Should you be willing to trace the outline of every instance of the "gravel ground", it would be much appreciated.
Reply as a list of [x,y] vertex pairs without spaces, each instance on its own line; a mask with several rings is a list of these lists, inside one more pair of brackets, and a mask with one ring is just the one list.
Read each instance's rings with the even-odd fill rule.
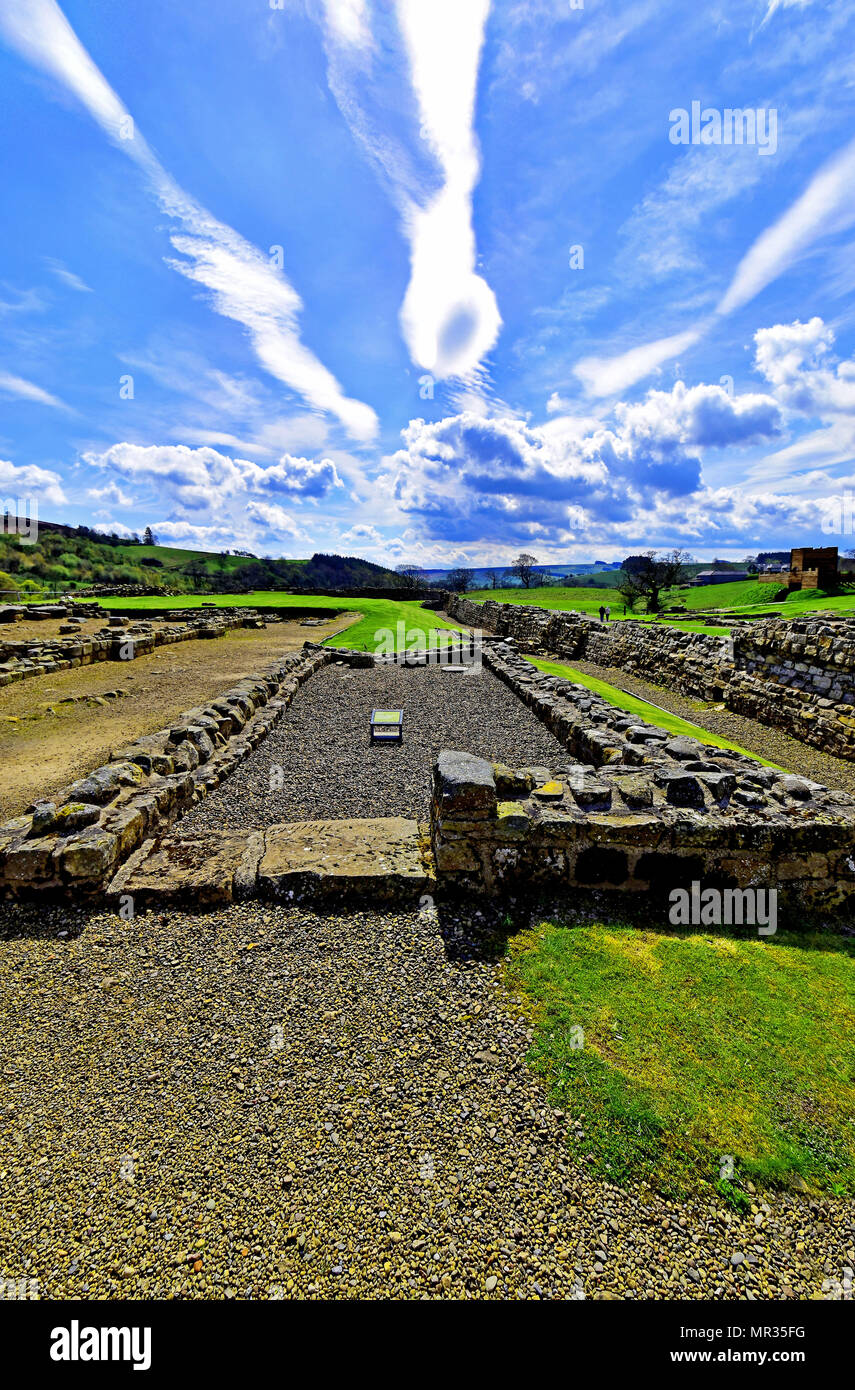
[[574,660],[571,665],[581,672],[596,677],[653,703],[768,760],[829,787],[855,794],[855,764],[832,756],[786,735],[783,731],[724,709],[711,709],[690,698],[636,677],[620,669],[601,666],[591,662]]
[[[181,822],[181,829],[254,827],[286,821],[400,815],[428,818],[431,768],[441,748],[457,749],[518,765],[556,766],[567,762],[568,754],[537,717],[510,690],[486,669],[475,675],[445,674],[435,667],[407,668],[392,666],[361,670],[335,665],[324,668],[301,687],[287,715],[230,779]],[[373,707],[404,708],[403,745],[370,745],[368,719]],[[271,766],[283,768],[282,789],[271,791]]]
[[771,1195],[744,1218],[708,1199],[669,1203],[643,1187],[623,1191],[572,1167],[564,1143],[564,1123],[525,1064],[528,1024],[504,989],[498,960],[483,918],[437,917],[435,909],[320,917],[298,910],[250,903],[207,915],[149,914],[136,921],[45,907],[20,908],[0,934],[2,1056],[0,1279],[32,1280],[31,1293],[44,1298],[785,1298],[830,1297],[822,1286],[854,1261],[850,1203]]

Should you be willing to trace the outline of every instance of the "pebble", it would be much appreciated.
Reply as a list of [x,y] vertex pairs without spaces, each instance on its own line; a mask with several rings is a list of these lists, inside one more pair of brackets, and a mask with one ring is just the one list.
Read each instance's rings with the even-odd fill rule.
[[[677,1200],[638,1184],[624,1188],[602,1180],[573,1158],[563,1112],[555,1110],[527,1061],[532,1027],[502,981],[503,922],[486,910],[316,912],[252,901],[213,911],[145,913],[132,920],[81,907],[19,904],[0,909],[0,1026],[4,1042],[0,1071],[0,1278],[35,1278],[45,1299],[513,1299],[838,1298],[850,1295],[854,1254],[850,1202],[830,1196],[764,1193],[764,1230],[708,1192]],[[107,969],[121,987],[101,989]]]

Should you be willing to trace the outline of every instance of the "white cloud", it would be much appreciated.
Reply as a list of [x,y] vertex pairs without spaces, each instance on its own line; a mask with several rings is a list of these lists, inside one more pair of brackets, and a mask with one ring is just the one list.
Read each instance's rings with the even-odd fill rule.
[[26,498],[35,498],[38,504],[45,503],[59,506],[67,503],[68,499],[63,489],[61,478],[55,472],[32,465],[16,465],[9,461],[0,460],[0,495],[4,503],[9,502],[13,497],[22,501]]
[[[350,127],[390,185],[411,249],[411,277],[401,310],[402,331],[413,361],[439,378],[471,376],[496,341],[501,323],[494,292],[476,269],[476,248],[472,220],[472,195],[481,169],[474,129],[474,108],[480,58],[491,0],[433,0],[429,6],[418,0],[396,0],[396,11],[416,100],[422,148],[413,156],[387,129],[388,122],[372,118],[367,109],[387,84],[372,81],[361,100],[359,92],[370,57],[366,5],[359,5],[360,42],[343,32],[343,17],[351,28],[354,22],[348,7],[340,13],[337,0],[327,0],[325,17],[331,88]],[[415,172],[429,158],[430,172]]]
[[69,269],[59,260],[52,258],[45,258],[45,262],[53,275],[69,288],[73,289],[78,292],[92,293],[91,287],[84,282],[81,277]]
[[495,296],[485,280],[475,273],[476,253],[472,216],[472,194],[479,175],[479,158],[473,127],[477,78],[490,0],[433,0],[429,7],[417,0],[398,0],[398,12],[408,51],[424,133],[444,172],[444,187],[425,207],[411,208],[408,219],[412,248],[412,272],[401,315],[405,337],[414,360],[441,378],[473,371],[496,341],[501,322]]
[[575,366],[574,371],[591,395],[598,396],[616,395],[655,370],[667,361],[677,357],[697,342],[701,335],[701,329],[690,329],[678,334],[641,345],[613,358],[605,358],[593,356],[581,359]]
[[332,459],[312,460],[285,454],[277,465],[264,470],[264,486],[271,489],[278,489],[308,497],[323,497],[333,488],[340,488],[344,486]]
[[717,306],[717,314],[726,315],[755,297],[761,290],[808,251],[818,236],[841,230],[855,222],[855,200],[852,196],[852,187],[855,180],[855,139],[822,166],[803,193],[779,219],[759,236],[740,263],[728,289]]
[[755,392],[732,397],[718,385],[686,386],[678,381],[670,392],[652,391],[638,404],[617,406],[611,422],[554,419],[541,428],[513,418],[486,419],[466,413],[437,422],[413,421],[402,433],[403,447],[384,462],[387,470],[380,487],[391,490],[401,513],[420,520],[428,539],[462,546],[488,536],[493,546],[572,544],[586,539],[599,545],[622,534],[637,541],[644,538],[644,523],[674,533],[683,517],[701,514],[707,492],[701,473],[701,459],[707,451],[746,446],[776,438],[781,432],[781,409],[773,397]]
[[361,48],[368,48],[371,44],[371,35],[368,14],[367,0],[323,0],[326,24],[339,42]]
[[713,313],[683,332],[642,345],[611,359],[588,357],[577,363],[574,371],[592,395],[607,395],[620,392],[643,378],[666,361],[677,357],[700,339],[712,323],[746,304],[797,260],[808,253],[818,237],[843,230],[855,223],[855,199],[851,196],[855,178],[855,143],[854,139],[817,172],[803,193],[778,220],[761,233],[740,262],[725,293],[720,299]]
[[277,527],[290,534],[296,525],[274,502],[278,493],[295,502],[318,499],[344,486],[332,459],[316,460],[286,455],[275,464],[264,466],[247,459],[229,456],[210,446],[192,448],[185,445],[141,445],[122,441],[101,452],[85,452],[82,460],[91,467],[110,471],[120,478],[134,481],[138,487],[148,488],[161,505],[165,503],[196,524],[215,522],[226,509],[236,525],[244,511],[273,530]]
[[770,21],[776,12],[785,9],[798,8],[802,9],[812,2],[812,0],[769,0],[768,7],[760,26],[761,28]]
[[87,490],[87,496],[94,500],[128,508],[134,505],[134,499],[126,493],[115,483],[111,482],[100,488],[91,488]]
[[386,543],[383,537],[373,525],[359,523],[340,533],[339,538],[340,542],[347,545],[367,545],[373,548],[383,548]]
[[31,382],[18,376],[0,370],[0,392],[19,398],[61,409],[69,408],[57,397]]
[[0,12],[0,27],[10,43],[30,61],[51,74],[73,92],[115,144],[142,168],[164,212],[181,223],[184,230],[171,234],[172,245],[185,260],[169,260],[173,267],[208,291],[213,309],[245,326],[258,359],[267,371],[316,408],[336,415],[354,439],[366,441],[374,437],[378,421],[369,405],[345,396],[334,376],[299,339],[298,316],[303,304],[295,289],[264,255],[231,228],[218,221],[171,179],[133,124],[131,116],[81,44],[54,0],[5,0]]
[[277,504],[257,501],[247,502],[246,513],[248,521],[257,523],[264,532],[278,539],[299,540],[308,540],[307,535],[290,513]]

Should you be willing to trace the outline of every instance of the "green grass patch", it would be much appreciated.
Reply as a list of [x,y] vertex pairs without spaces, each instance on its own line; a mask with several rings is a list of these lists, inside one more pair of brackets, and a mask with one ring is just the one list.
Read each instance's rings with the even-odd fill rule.
[[418,631],[426,633],[434,629],[457,633],[461,628],[441,619],[435,612],[422,608],[420,602],[307,594],[288,594],[277,591],[259,591],[243,595],[182,595],[169,598],[158,596],[98,600],[107,611],[111,608],[170,611],[210,604],[220,607],[265,607],[305,609],[327,609],[333,612],[353,612],[361,615],[360,621],[339,634],[327,639],[325,645],[360,651],[375,651],[381,639],[378,634],[387,630],[395,634],[398,650],[399,623],[404,623],[403,643],[410,646],[414,639],[407,635]]
[[526,657],[536,668],[548,674],[577,683],[601,696],[614,706],[636,716],[642,721],[664,729],[673,734],[695,738],[710,746],[744,753],[766,766],[779,768],[778,764],[770,762],[755,752],[731,742],[616,687],[567,665]]
[[[536,1026],[529,1061],[548,1084],[553,1101],[583,1127],[570,1146],[601,1175],[619,1183],[644,1178],[663,1190],[678,1193],[706,1183],[739,1205],[744,1182],[767,1186],[806,1185],[810,1190],[855,1193],[855,943],[828,937],[779,936],[762,941],[725,935],[665,934],[618,925],[595,924],[571,928],[545,923],[512,939],[505,967],[508,982],[519,993]],[[734,1176],[726,1177],[725,1155],[734,1158]]]

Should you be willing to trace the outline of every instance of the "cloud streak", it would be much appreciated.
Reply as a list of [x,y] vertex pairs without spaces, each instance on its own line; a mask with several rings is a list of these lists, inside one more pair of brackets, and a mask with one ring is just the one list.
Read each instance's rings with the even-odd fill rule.
[[711,314],[683,332],[639,346],[612,358],[587,357],[578,362],[574,370],[592,396],[605,396],[624,390],[701,339],[713,324],[748,303],[810,249],[819,236],[844,229],[855,222],[855,200],[852,190],[855,179],[855,143],[854,139],[820,168],[799,198],[769,227],[757,238],[739,263],[728,287]]
[[[493,290],[476,270],[477,253],[472,218],[472,196],[481,170],[474,124],[476,88],[490,0],[433,0],[429,6],[418,0],[396,0],[395,12],[414,95],[422,149],[413,157],[372,118],[368,109],[381,83],[363,84],[365,68],[380,59],[370,37],[368,8],[363,0],[350,0],[343,10],[337,0],[328,0],[324,7],[324,27],[330,66],[330,87],[354,135],[381,169],[401,216],[411,255],[411,276],[401,309],[401,329],[413,362],[439,378],[472,376],[497,340],[501,319]],[[428,155],[431,171],[420,178],[416,170]]]
[[207,290],[212,307],[220,314],[244,325],[261,366],[316,409],[336,416],[353,438],[366,442],[375,436],[379,422],[371,406],[345,396],[336,378],[300,340],[299,317],[302,303],[295,289],[264,255],[231,228],[218,221],[170,178],[136,127],[126,108],[81,44],[55,0],[5,0],[0,10],[0,30],[13,48],[72,92],[113,142],[142,169],[162,209],[182,225],[182,230],[171,235],[172,244],[183,260],[169,259],[172,267]]
[[0,391],[4,394],[50,406],[59,409],[69,409],[63,401],[30,381],[13,374],[0,370]]

